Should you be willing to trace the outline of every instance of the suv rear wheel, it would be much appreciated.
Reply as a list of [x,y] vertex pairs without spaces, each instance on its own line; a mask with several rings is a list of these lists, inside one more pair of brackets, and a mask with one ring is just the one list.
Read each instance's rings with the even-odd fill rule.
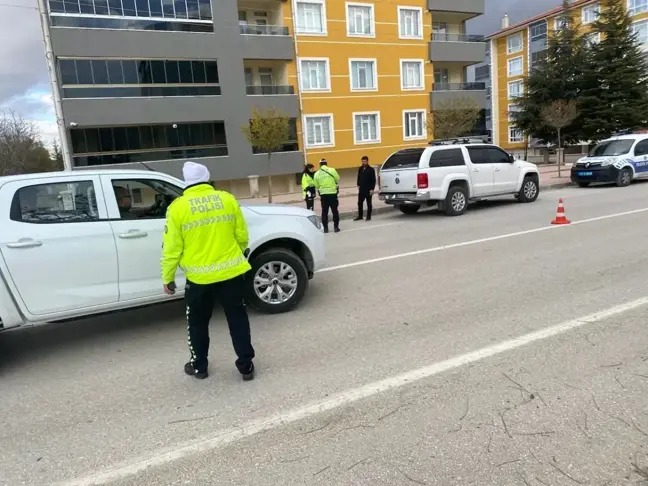
[[421,206],[417,205],[401,205],[397,207],[403,214],[410,215],[416,214],[420,209]]
[[290,250],[282,248],[271,248],[253,257],[250,261],[252,269],[246,276],[246,291],[248,304],[257,311],[269,314],[275,314],[287,312],[295,308],[301,301],[306,291],[309,281],[307,267],[300,257]]
[[444,204],[444,210],[446,215],[451,216],[458,216],[463,214],[466,210],[468,203],[466,191],[462,186],[452,186],[448,191]]

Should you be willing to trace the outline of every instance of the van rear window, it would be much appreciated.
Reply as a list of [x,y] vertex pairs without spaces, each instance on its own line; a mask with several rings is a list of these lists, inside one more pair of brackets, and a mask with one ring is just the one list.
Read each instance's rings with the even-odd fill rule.
[[411,149],[407,149],[401,150],[393,154],[386,160],[381,169],[382,170],[408,168],[418,168],[420,159],[425,149],[423,148],[415,148]]

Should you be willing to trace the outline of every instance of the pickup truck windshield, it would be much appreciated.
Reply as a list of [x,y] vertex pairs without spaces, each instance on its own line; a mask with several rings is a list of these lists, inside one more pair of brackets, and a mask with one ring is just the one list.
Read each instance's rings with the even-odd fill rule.
[[418,168],[420,159],[425,149],[421,148],[416,148],[412,149],[407,149],[401,150],[391,155],[384,163],[381,170],[396,169],[405,169]]
[[626,154],[629,152],[635,140],[631,139],[624,139],[622,140],[618,140],[604,141],[597,145],[589,152],[588,157],[615,156]]

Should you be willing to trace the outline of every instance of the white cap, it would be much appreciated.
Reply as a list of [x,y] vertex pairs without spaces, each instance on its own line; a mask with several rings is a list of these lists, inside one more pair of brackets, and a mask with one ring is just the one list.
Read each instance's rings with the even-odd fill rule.
[[208,169],[204,165],[195,163],[187,160],[183,167],[183,177],[185,182],[188,186],[203,183],[209,182],[210,178],[210,174]]

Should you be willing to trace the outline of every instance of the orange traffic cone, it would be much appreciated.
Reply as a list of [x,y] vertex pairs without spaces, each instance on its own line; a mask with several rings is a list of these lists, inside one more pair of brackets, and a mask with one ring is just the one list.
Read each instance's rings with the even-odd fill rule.
[[551,222],[551,224],[556,225],[560,225],[569,224],[571,223],[566,217],[562,198],[560,198],[558,204],[557,212],[556,215],[555,219]]

